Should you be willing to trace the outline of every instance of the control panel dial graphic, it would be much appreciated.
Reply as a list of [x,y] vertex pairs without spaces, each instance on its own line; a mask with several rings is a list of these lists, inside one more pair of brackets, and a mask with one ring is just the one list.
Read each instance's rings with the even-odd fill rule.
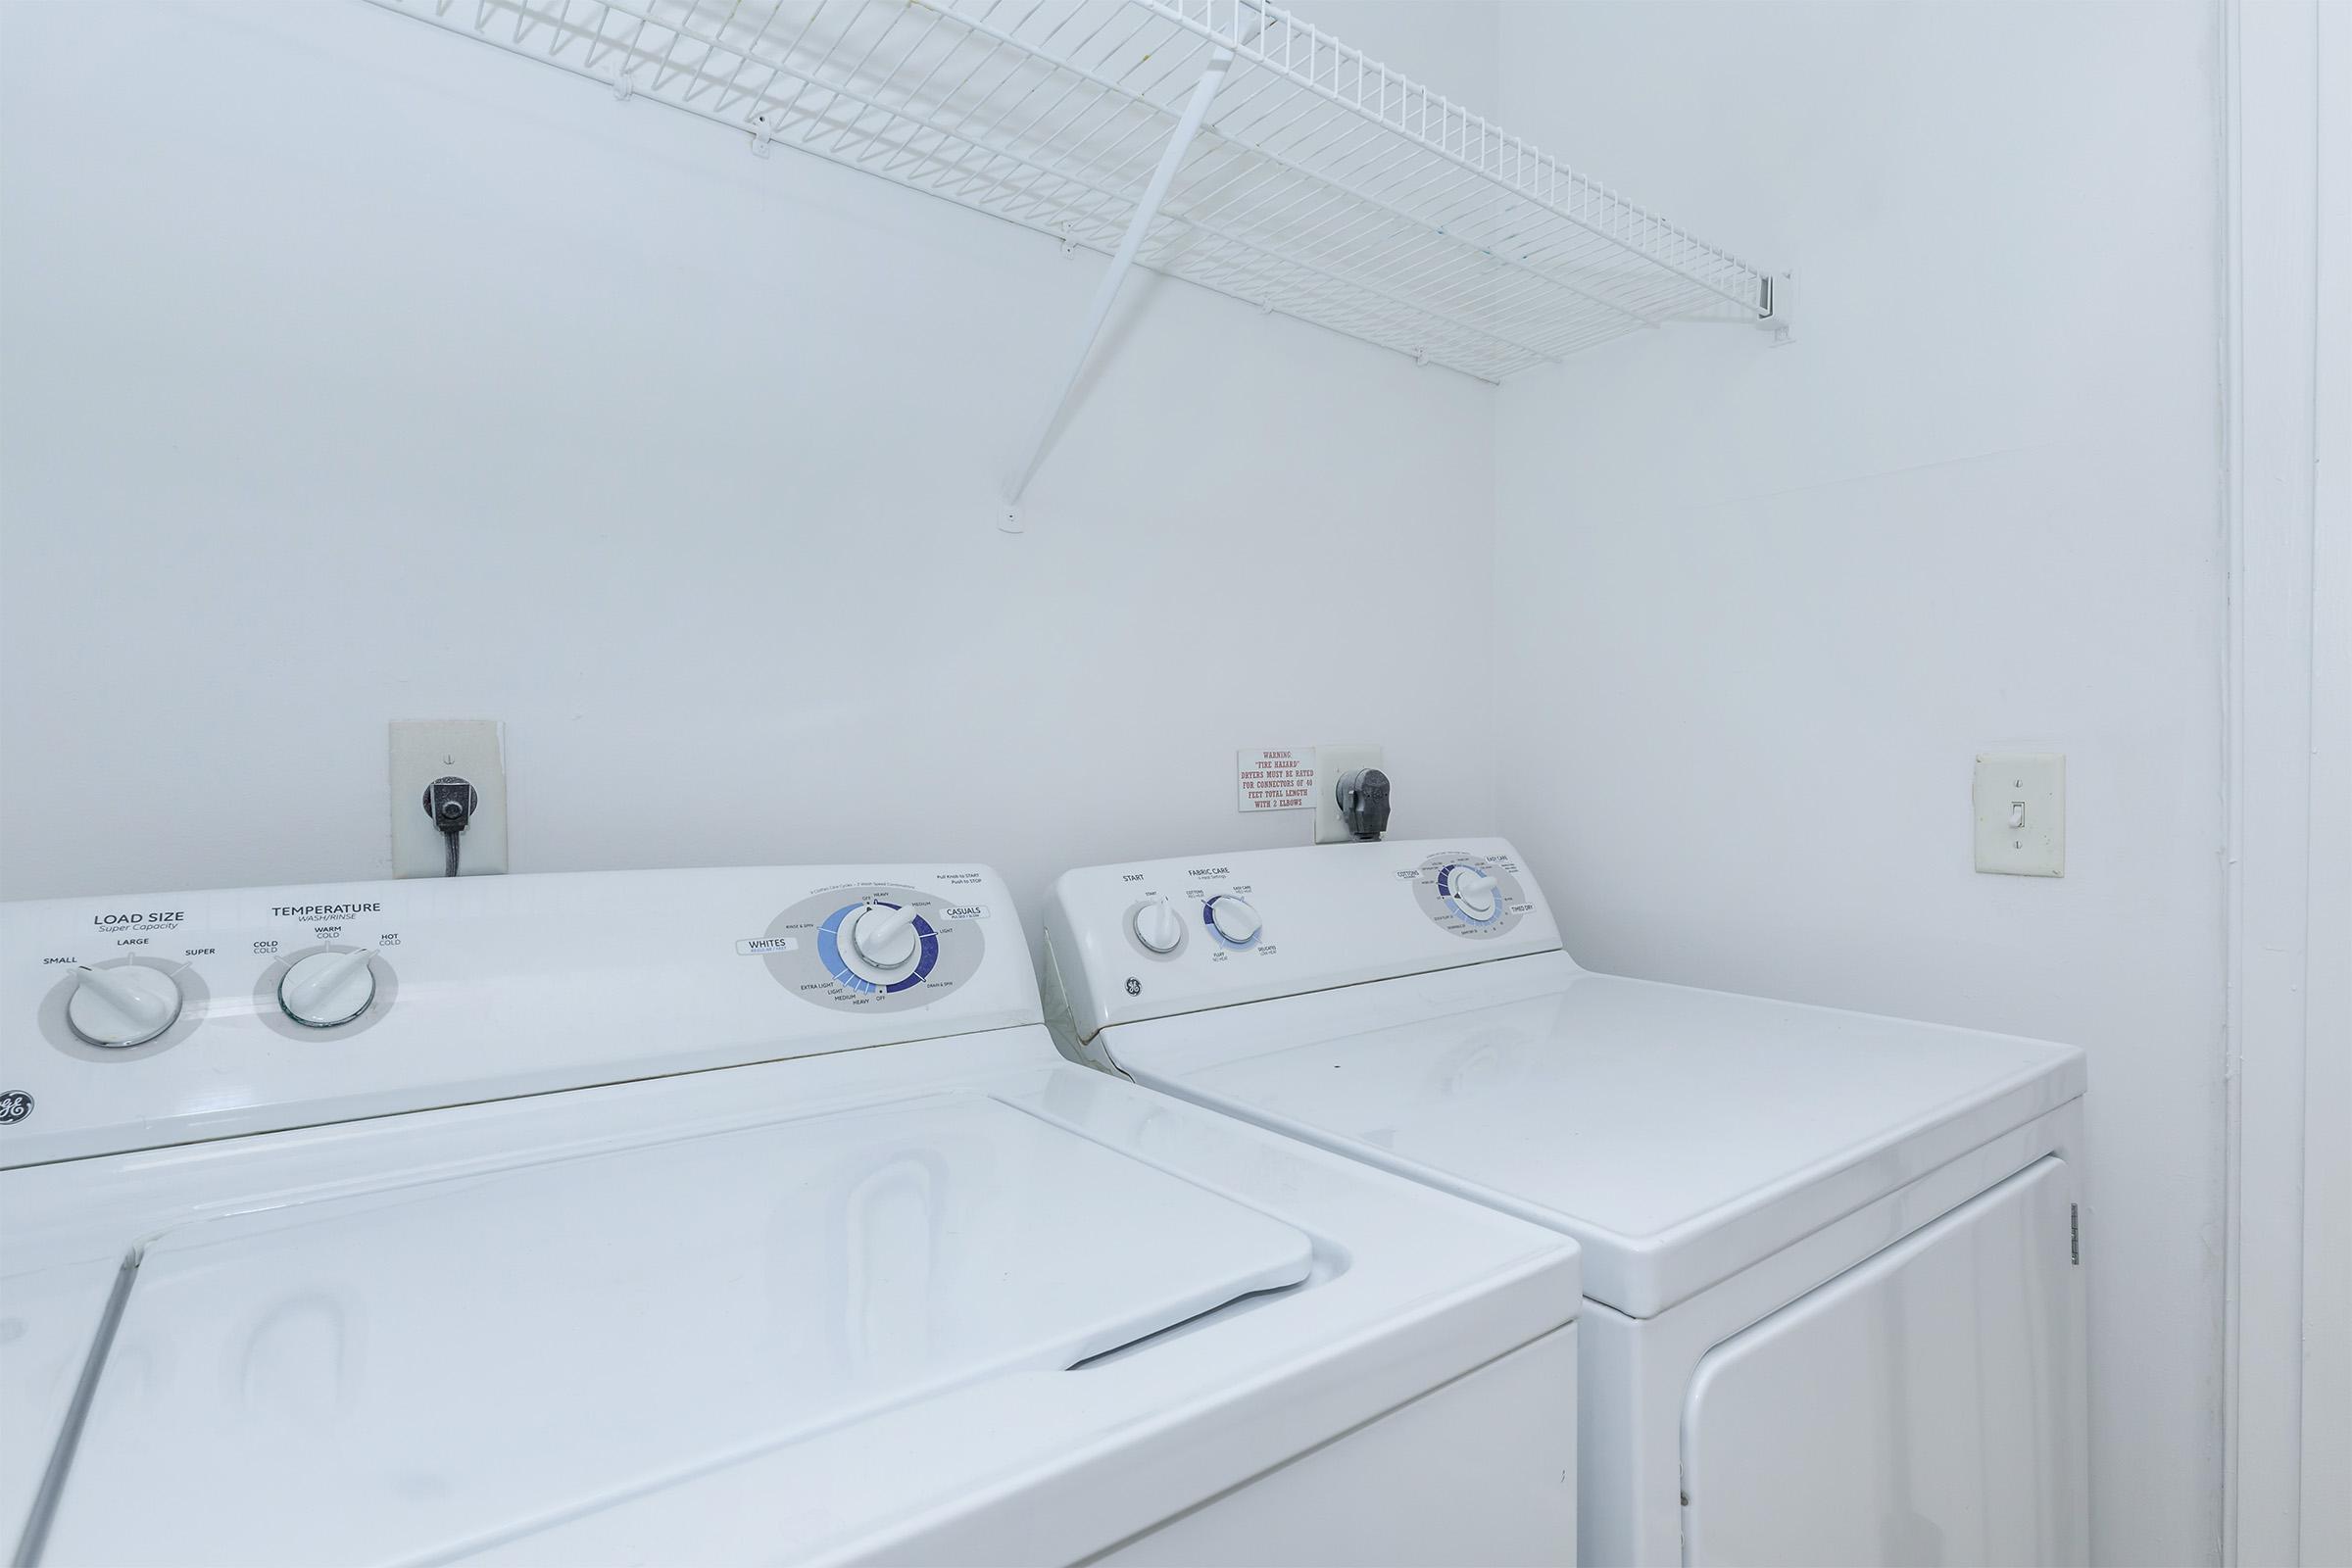
[[136,963],[101,968],[83,966],[66,1013],[74,1034],[88,1045],[109,1049],[132,1048],[153,1041],[169,1031],[180,1018],[184,998],[175,977],[160,969]]
[[976,973],[984,948],[980,908],[952,904],[945,895],[907,887],[858,885],[813,894],[787,908],[770,923],[765,936],[789,941],[762,954],[769,972],[793,994],[814,1004],[840,1010],[891,1010],[918,1006],[935,1000]]
[[1445,852],[1425,858],[1411,878],[1414,898],[1426,915],[1442,929],[1472,940],[1493,938],[1513,929],[1530,906],[1516,873],[1517,867],[1507,861],[1464,853]]

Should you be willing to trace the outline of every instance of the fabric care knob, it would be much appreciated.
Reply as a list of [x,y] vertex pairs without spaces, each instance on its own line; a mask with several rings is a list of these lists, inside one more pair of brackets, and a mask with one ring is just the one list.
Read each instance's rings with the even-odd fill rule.
[[1208,911],[1210,921],[1220,937],[1235,946],[1246,946],[1256,938],[1262,927],[1260,916],[1248,903],[1234,896],[1220,896],[1211,902]]

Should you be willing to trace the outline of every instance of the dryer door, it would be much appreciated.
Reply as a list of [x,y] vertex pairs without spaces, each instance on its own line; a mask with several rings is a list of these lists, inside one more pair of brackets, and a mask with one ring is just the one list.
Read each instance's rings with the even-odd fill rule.
[[2072,1564],[2087,1558],[2083,1294],[2071,1224],[2076,1185],[2067,1162],[2050,1156],[1711,1350],[1698,1367],[1686,1399],[1682,1437],[1685,1561],[1693,1564]]

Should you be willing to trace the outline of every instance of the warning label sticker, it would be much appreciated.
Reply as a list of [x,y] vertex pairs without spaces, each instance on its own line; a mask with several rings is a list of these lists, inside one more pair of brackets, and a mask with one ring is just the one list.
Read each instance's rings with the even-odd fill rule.
[[1308,748],[1244,750],[1238,753],[1238,809],[1243,812],[1312,808],[1316,750]]

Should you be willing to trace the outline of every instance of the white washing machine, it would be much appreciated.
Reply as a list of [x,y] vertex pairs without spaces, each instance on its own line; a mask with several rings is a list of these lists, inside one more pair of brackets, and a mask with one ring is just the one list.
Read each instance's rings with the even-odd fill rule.
[[1587,1564],[2076,1563],[2087,1555],[2083,1296],[2077,1225],[2082,1054],[2065,1046],[1586,973],[1566,954],[1537,884],[1507,844],[1494,839],[1252,852],[1081,869],[1059,879],[1047,912],[1049,1012],[1069,1054],[1141,1082],[1572,1235],[1583,1244],[1581,1555]]
[[1030,956],[1005,887],[983,867],[928,865],[466,878],[9,905],[0,997],[0,1515],[21,1563],[1191,1562],[1564,1561],[1574,1534],[1574,1420],[1550,1393],[1574,1376],[1579,1257],[1565,1237],[1063,1062],[1041,1024]]

